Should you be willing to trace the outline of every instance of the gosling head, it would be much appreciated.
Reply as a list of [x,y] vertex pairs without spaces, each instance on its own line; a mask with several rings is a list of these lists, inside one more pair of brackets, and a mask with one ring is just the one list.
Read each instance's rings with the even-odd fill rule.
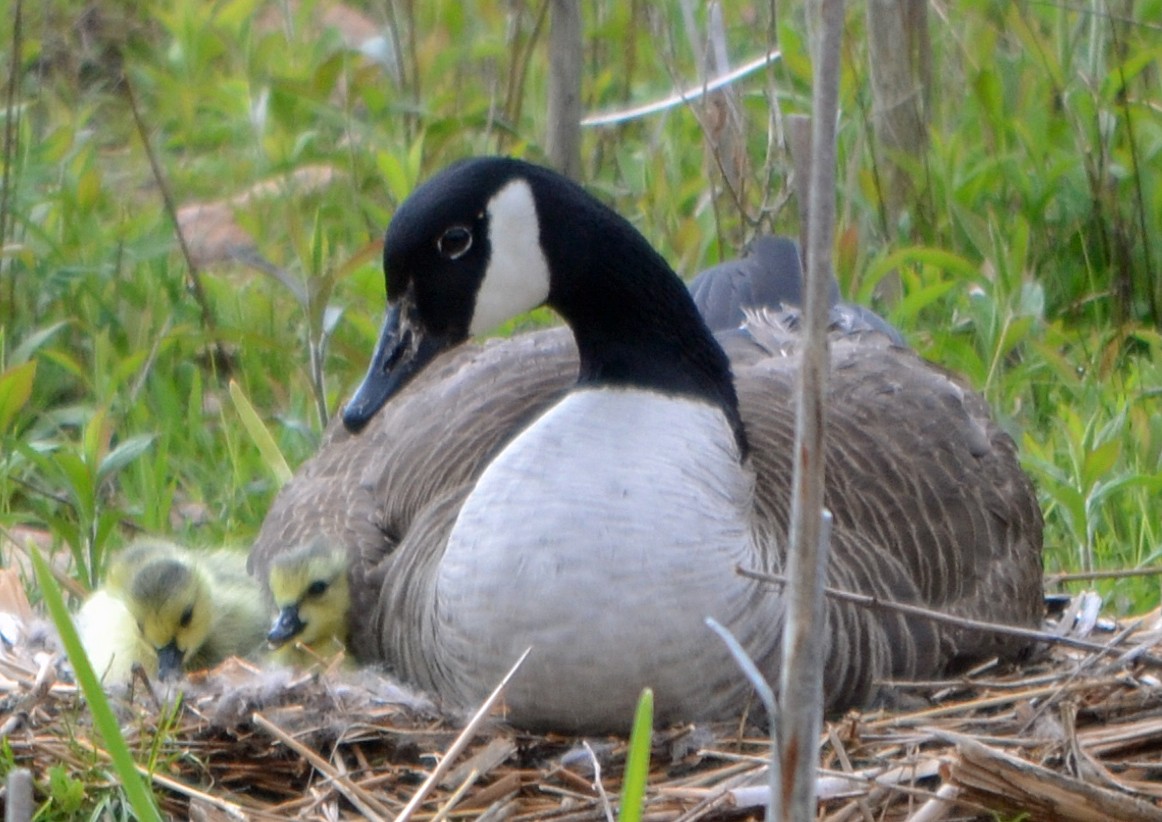
[[278,613],[266,639],[276,648],[294,640],[309,646],[333,638],[345,643],[348,634],[347,621],[350,598],[346,556],[344,550],[332,548],[322,541],[313,541],[277,557],[269,570],[269,583]]
[[205,581],[194,566],[175,558],[165,557],[149,561],[134,572],[127,588],[126,605],[135,618],[144,640],[157,652],[159,678],[164,679],[179,675],[192,656],[204,645],[210,633],[212,617],[212,604]]

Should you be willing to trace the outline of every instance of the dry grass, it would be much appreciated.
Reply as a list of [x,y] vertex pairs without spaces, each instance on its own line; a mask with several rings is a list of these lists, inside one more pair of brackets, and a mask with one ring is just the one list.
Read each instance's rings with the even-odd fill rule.
[[[1102,656],[1057,647],[1016,670],[987,665],[953,681],[893,684],[896,709],[851,713],[826,725],[819,768],[820,817],[828,820],[969,819],[1026,813],[1029,819],[1162,819],[1162,689],[1149,652],[1162,642],[1162,622],[1156,612],[1127,626],[1110,626],[1105,639],[1120,651]],[[396,817],[457,739],[464,718],[441,717],[429,703],[374,672],[331,667],[311,673],[271,672],[233,661],[186,682],[181,701],[143,682],[113,699],[140,762],[153,757],[155,786],[166,812],[180,818],[316,819]],[[626,750],[622,738],[582,739],[521,733],[503,724],[501,707],[472,739],[411,818],[604,820],[615,814]],[[676,727],[656,734],[644,818],[693,820],[762,818],[768,741],[762,731],[743,723],[737,727]],[[31,769],[40,784],[53,764],[86,774],[88,790],[100,790],[101,746],[91,731],[83,703],[59,658],[30,640],[5,647],[0,660],[0,729],[17,763]]]

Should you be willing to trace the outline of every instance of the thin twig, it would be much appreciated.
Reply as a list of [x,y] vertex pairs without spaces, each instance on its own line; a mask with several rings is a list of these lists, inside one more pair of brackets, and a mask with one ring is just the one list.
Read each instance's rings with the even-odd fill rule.
[[195,799],[213,806],[224,812],[232,819],[243,820],[249,819],[247,810],[236,804],[199,790],[177,780],[150,770],[144,766],[138,765],[137,770],[144,776],[156,784],[190,799]]
[[590,127],[615,125],[660,112],[679,105],[696,102],[706,95],[750,74],[768,65],[781,57],[781,52],[772,50],[728,73],[677,92],[663,99],[628,109],[612,112],[591,115],[581,121],[581,126]]
[[[951,626],[1010,636],[1034,641],[1071,647],[1104,655],[1116,653],[1118,649],[1115,644],[1102,644],[1025,627],[984,621],[948,614],[920,606],[882,599],[874,595],[862,594],[824,586],[823,591],[825,595],[837,600],[875,609],[884,610],[920,617]],[[786,576],[758,571],[737,566],[736,571],[744,577],[785,586],[789,582]],[[1144,653],[1139,659],[1154,667],[1162,667],[1162,659]]]
[[[526,77],[536,45],[548,16],[549,0],[543,0],[534,20],[534,26],[522,49],[514,48],[508,79],[508,86],[503,110],[507,121],[504,128],[498,132],[503,142],[511,133],[512,124],[519,122],[523,103],[525,96],[523,92]],[[519,16],[513,23],[514,27],[519,27],[520,21]]]
[[443,805],[432,819],[431,822],[443,822],[450,814],[460,800],[465,794],[475,783],[480,776],[480,772],[475,768],[470,771],[466,777],[447,799]]
[[607,822],[615,822],[612,808],[602,780],[600,761],[590,744],[588,740],[584,740],[583,745],[590,758],[594,773],[593,783],[600,798]]
[[[838,758],[844,773],[851,774],[855,772],[845,747],[834,725],[828,725],[827,736],[832,748]],[[866,822],[874,822],[874,817],[866,796],[861,796],[856,798],[857,809]]]
[[153,175],[161,193],[165,209],[174,227],[180,249],[187,265],[193,293],[200,310],[203,324],[212,341],[219,363],[224,364],[228,362],[225,351],[217,332],[217,327],[201,278],[200,270],[193,260],[192,253],[178,218],[176,203],[153,147],[138,104],[129,75],[125,74],[123,81],[124,92],[132,114],[135,126],[144,149]]
[[1153,566],[1144,568],[1061,573],[1046,576],[1045,585],[1054,585],[1067,582],[1107,579],[1120,579],[1124,578],[1157,576],[1162,575],[1162,566]]
[[[9,222],[9,213],[14,188],[13,171],[17,166],[16,159],[19,135],[18,125],[20,110],[16,103],[16,96],[21,75],[20,68],[23,57],[22,40],[22,0],[15,0],[13,12],[9,74],[5,105],[5,121],[3,151],[3,175],[0,184],[0,251],[6,245]],[[8,305],[15,315],[15,275],[9,271]],[[0,324],[7,324],[9,318],[0,316]]]
[[[221,810],[233,819],[244,820],[248,818],[245,810],[237,804],[201,791],[180,781],[156,772],[145,765],[138,763],[134,763],[134,767],[142,776],[156,784],[188,798],[201,800]],[[93,752],[108,762],[112,762],[112,755],[102,747],[90,742]]]
[[826,427],[825,387],[829,371],[828,320],[828,295],[835,227],[836,122],[838,114],[839,56],[842,44],[844,0],[815,0],[807,5],[809,22],[816,32],[811,48],[813,65],[812,134],[805,278],[804,343],[795,385],[795,438],[787,564],[789,581],[780,673],[779,740],[779,778],[771,777],[772,791],[777,790],[776,818],[801,822],[816,818],[816,772],[823,707],[823,597],[824,575],[830,544],[831,513],[824,509],[824,475],[823,444]]
[[[1095,651],[1081,661],[1073,671],[1059,684],[1056,692],[1040,702],[1037,707],[1022,725],[1021,730],[1022,734],[1033,726],[1050,707],[1056,704],[1065,693],[1071,682],[1077,681],[1102,658],[1103,654]],[[1129,626],[1112,638],[1108,644],[1111,648],[1115,647],[1134,632],[1136,626]]]
[[428,777],[397,817],[395,822],[407,822],[422,803],[435,785],[447,772],[457,757],[468,744],[503,693],[504,689],[519,669],[532,650],[531,646],[523,652],[500,682],[472,717],[461,733],[449,748]]
[[[61,587],[74,597],[83,598],[88,592],[77,580],[59,568],[55,562],[49,562],[48,567],[53,576]],[[21,552],[31,562],[31,553],[25,543],[18,540],[4,527],[0,525],[0,535],[11,545]],[[28,486],[28,484],[16,477],[7,478],[14,481],[21,485]],[[56,499],[52,494],[46,494],[49,498]],[[66,500],[63,504],[72,505]]]
[[252,722],[308,761],[314,768],[329,778],[336,788],[341,793],[363,814],[370,819],[390,819],[391,813],[388,808],[346,777],[341,774],[315,751],[292,737],[260,713],[256,711],[252,716]]

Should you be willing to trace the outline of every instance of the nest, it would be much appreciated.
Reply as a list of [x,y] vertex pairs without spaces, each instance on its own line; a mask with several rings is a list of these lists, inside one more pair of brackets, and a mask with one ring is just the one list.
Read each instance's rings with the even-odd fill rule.
[[[171,693],[160,693],[145,680],[111,698],[138,763],[153,762],[150,775],[164,812],[181,819],[335,819],[352,818],[609,820],[617,815],[627,744],[621,738],[582,739],[521,733],[504,724],[502,703],[464,733],[464,718],[441,715],[429,702],[372,670],[349,670],[337,664],[312,672],[266,671],[235,659],[196,676]],[[1109,622],[1102,652],[1055,645],[1018,669],[989,664],[950,681],[893,684],[895,708],[850,713],[825,723],[818,771],[819,818],[831,820],[994,819],[997,813],[1035,820],[1162,819],[1162,691],[1156,646],[1162,641],[1162,621],[1156,612],[1125,627]],[[733,726],[685,726],[656,731],[643,818],[651,820],[762,819],[767,796],[770,737],[744,720]],[[31,636],[0,653],[0,731],[16,765],[29,769],[42,786],[52,768],[63,767],[94,790],[117,780],[60,656]]]

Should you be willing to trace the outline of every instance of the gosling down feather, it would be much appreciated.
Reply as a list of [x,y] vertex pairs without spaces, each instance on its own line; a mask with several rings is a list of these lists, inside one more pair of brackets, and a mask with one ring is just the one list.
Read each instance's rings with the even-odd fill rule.
[[98,678],[108,686],[124,685],[130,681],[134,666],[138,664],[149,677],[156,677],[158,672],[157,652],[146,641],[124,599],[105,588],[98,588],[86,599],[75,619],[76,628],[91,665]]
[[142,663],[146,671],[164,679],[179,675],[183,671],[209,667],[232,655],[249,655],[261,647],[268,617],[261,590],[247,572],[245,554],[230,550],[192,551],[165,541],[141,540],[125,548],[112,562],[104,586],[81,608],[82,639],[98,674],[108,671],[107,680],[126,679],[133,661]]
[[[456,164],[419,187],[394,216],[384,244],[388,313],[367,376],[318,454],[279,496],[252,551],[252,565],[264,570],[281,548],[312,530],[332,535],[351,552],[354,650],[458,708],[477,705],[527,647],[533,650],[505,693],[508,719],[519,726],[585,732],[626,730],[641,688],[653,687],[658,722],[735,718],[748,704],[750,687],[704,619],[711,616],[733,633],[770,681],[777,681],[785,599],[780,589],[736,575],[736,566],[781,572],[790,505],[796,337],[776,311],[748,312],[743,329],[715,338],[679,278],[630,224],[576,185],[547,169],[505,158],[480,158]],[[957,378],[893,342],[887,330],[852,327],[832,338],[825,454],[826,504],[834,516],[827,585],[981,620],[1031,626],[1041,610],[1041,516],[1030,482],[1018,466],[1014,442],[992,422],[985,402]],[[822,627],[828,709],[871,702],[881,680],[927,677],[985,655],[1014,656],[1024,645],[1010,638],[827,600]],[[557,311],[569,326],[476,346],[463,341],[543,303]]]

